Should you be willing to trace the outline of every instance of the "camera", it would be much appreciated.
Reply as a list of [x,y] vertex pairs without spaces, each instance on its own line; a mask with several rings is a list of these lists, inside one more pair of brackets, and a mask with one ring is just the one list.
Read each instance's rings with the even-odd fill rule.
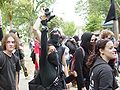
[[51,15],[51,10],[50,12],[49,8],[45,8],[47,9],[44,9],[44,13],[41,17],[40,16],[42,25],[47,26],[47,22],[48,22],[55,17],[55,15]]

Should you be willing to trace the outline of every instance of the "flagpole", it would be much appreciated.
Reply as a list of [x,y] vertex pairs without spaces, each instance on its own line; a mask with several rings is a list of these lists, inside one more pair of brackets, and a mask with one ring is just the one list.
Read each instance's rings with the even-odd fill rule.
[[[117,40],[119,39],[119,32],[118,23],[118,19],[116,17],[116,5],[115,8],[115,18],[117,19],[113,20],[113,31],[115,35]],[[115,6],[115,1],[113,0],[111,0],[111,5],[113,2]]]

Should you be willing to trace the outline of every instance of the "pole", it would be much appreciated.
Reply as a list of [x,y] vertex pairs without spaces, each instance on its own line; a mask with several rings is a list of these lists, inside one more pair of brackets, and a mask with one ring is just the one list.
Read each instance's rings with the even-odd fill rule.
[[118,22],[118,19],[116,17],[116,6],[115,5],[116,5],[114,0],[110,0],[112,5],[113,4],[114,4],[115,8],[115,16],[116,20],[113,20],[113,31],[115,35],[116,39],[119,39],[119,29],[118,24],[119,26]]

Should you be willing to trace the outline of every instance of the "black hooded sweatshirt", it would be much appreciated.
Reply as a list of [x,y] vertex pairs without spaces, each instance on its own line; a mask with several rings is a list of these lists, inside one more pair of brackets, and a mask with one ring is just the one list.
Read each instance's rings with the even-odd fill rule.
[[113,74],[112,68],[109,66],[107,62],[102,59],[101,57],[98,57],[95,62],[91,68],[90,73],[90,83],[89,90],[115,90],[116,86],[117,86],[116,83],[115,78]]
[[[90,49],[89,51],[90,41],[93,34],[89,32],[85,32],[81,37],[81,46],[83,49],[84,50],[81,49],[82,48],[78,48],[75,53],[75,69],[78,75],[76,79],[77,81],[78,90],[80,90],[85,86],[86,86],[88,90],[89,84],[89,70],[86,66],[87,59],[89,55],[89,53]],[[88,83],[87,84],[86,82],[84,86],[84,80],[85,78]],[[83,67],[87,68],[87,71],[83,70]],[[83,51],[83,50],[85,54],[84,56]]]

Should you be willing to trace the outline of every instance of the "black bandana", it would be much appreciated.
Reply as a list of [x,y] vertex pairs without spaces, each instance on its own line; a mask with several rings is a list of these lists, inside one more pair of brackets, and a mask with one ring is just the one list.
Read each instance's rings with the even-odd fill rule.
[[57,52],[54,51],[52,52],[48,55],[48,61],[52,64],[56,66],[60,65],[59,64],[59,57]]

